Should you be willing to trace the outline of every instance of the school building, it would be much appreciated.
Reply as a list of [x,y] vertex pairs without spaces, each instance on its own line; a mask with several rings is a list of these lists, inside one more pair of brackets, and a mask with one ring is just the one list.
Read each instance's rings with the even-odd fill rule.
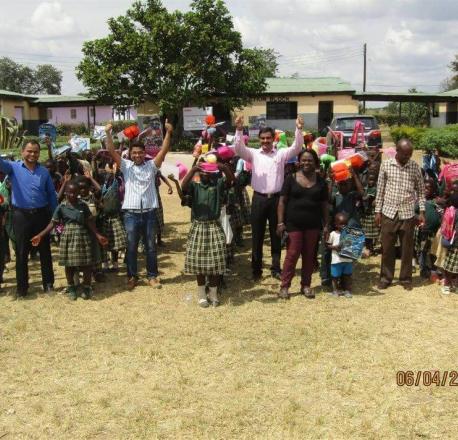
[[4,115],[10,118],[15,118],[19,124],[30,134],[37,135],[39,126],[44,123],[51,123],[55,125],[64,124],[84,125],[87,127],[103,124],[111,120],[132,119],[136,119],[137,115],[136,109],[132,107],[123,112],[116,111],[113,106],[100,103],[95,99],[83,96],[47,95],[27,95],[4,90],[0,90],[0,114]]
[[[284,130],[294,130],[297,115],[303,116],[306,128],[321,130],[330,124],[333,117],[359,114],[359,103],[364,101],[428,102],[431,110],[431,126],[438,127],[448,124],[458,123],[458,89],[438,94],[414,93],[357,92],[349,83],[337,77],[316,77],[314,78],[268,78],[266,90],[248,106],[230,113],[224,106],[221,97],[209,98],[206,105],[211,106],[217,121],[227,121],[228,128],[232,125],[235,115],[243,114],[247,125],[255,126],[258,121],[263,120],[267,125]],[[110,120],[132,120],[160,113],[156,102],[146,102],[136,108],[132,107],[121,113],[112,106],[99,102],[94,98],[83,96],[43,95],[25,95],[0,89],[0,113],[17,120],[30,134],[37,134],[39,125],[43,123],[62,124],[84,124],[87,128],[102,124]]]

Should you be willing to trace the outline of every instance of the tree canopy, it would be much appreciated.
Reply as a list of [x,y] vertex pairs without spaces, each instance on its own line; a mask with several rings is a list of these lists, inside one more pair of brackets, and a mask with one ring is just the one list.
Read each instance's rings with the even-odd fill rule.
[[445,79],[441,84],[441,90],[443,91],[447,91],[451,90],[458,89],[458,55],[455,55],[455,60],[450,63],[449,68],[450,68],[452,72],[452,76],[448,78]]
[[244,48],[240,33],[235,30],[231,15],[222,0],[192,0],[189,12],[168,11],[159,0],[135,1],[125,15],[108,19],[109,33],[105,38],[84,42],[83,49],[84,58],[77,69],[77,76],[85,84],[91,95],[121,107],[130,104],[137,105],[148,100],[155,100],[164,114],[177,114],[185,106],[204,106],[209,97],[220,96],[224,98],[224,104],[230,109],[242,107],[265,90],[267,77],[275,75],[277,67],[276,54],[271,49],[253,48]]
[[61,94],[62,72],[51,65],[47,64],[39,65],[34,69],[16,62],[10,58],[3,56],[0,60],[0,89],[8,90],[14,92],[28,94]]
[[[408,125],[413,126],[418,126],[429,125],[430,119],[430,112],[429,107],[427,103],[417,102],[407,102],[401,104],[401,120]],[[395,121],[399,116],[399,110],[400,102],[392,102],[386,106],[385,110],[388,115],[393,117]],[[418,93],[415,87],[408,90],[409,93]]]

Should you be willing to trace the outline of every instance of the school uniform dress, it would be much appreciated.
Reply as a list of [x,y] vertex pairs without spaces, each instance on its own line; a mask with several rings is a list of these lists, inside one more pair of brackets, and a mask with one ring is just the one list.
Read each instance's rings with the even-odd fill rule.
[[126,232],[121,217],[121,206],[119,198],[119,185],[118,180],[114,179],[108,186],[106,182],[102,188],[102,208],[100,214],[100,227],[101,233],[108,239],[107,251],[121,251],[126,249],[127,243]]
[[199,182],[191,182],[188,192],[192,200],[192,222],[187,241],[184,273],[198,275],[219,275],[224,274],[226,267],[226,240],[224,232],[219,221],[222,204],[224,196],[225,184],[223,178],[219,178],[214,182],[206,184]]
[[59,263],[61,266],[70,267],[91,266],[94,262],[93,248],[92,243],[95,239],[91,234],[86,225],[88,219],[91,218],[91,213],[86,203],[82,201],[78,201],[74,206],[67,202],[61,203],[56,209],[53,215],[52,220],[56,222],[62,222],[65,226],[61,237],[59,249]]
[[365,193],[366,197],[373,197],[374,199],[372,206],[366,208],[364,214],[361,219],[361,225],[365,235],[366,239],[377,240],[380,234],[380,230],[377,226],[375,222],[375,205],[376,187],[370,188],[372,187],[367,187]]
[[[443,269],[448,272],[454,274],[458,274],[458,240],[456,237],[451,247],[447,249]],[[455,231],[457,230],[458,224],[458,217],[455,221]]]

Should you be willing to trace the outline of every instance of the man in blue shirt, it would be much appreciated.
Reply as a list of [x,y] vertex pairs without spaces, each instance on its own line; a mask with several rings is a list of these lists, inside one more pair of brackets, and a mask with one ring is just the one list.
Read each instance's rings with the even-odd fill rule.
[[[49,224],[52,214],[57,206],[57,198],[52,179],[47,169],[38,163],[40,152],[40,146],[38,142],[32,140],[27,142],[22,149],[22,161],[14,162],[0,159],[0,170],[9,177],[12,187],[13,228],[16,240],[16,263],[17,297],[22,297],[27,294],[29,285],[28,280],[28,259],[31,247],[30,239],[41,231]],[[45,291],[53,291],[54,277],[49,235],[40,242],[39,249],[43,287]]]

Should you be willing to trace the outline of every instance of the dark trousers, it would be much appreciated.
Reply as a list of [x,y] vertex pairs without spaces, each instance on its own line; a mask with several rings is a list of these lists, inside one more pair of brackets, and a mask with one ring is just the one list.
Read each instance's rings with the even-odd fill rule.
[[274,196],[270,198],[254,193],[252,201],[251,215],[252,237],[252,268],[253,274],[258,275],[262,274],[263,252],[263,245],[267,220],[269,223],[269,227],[271,246],[271,252],[272,260],[271,271],[280,272],[281,244],[280,237],[276,234],[277,220],[277,209],[279,196]]
[[284,262],[281,283],[281,287],[288,288],[290,287],[292,278],[294,277],[296,266],[299,256],[302,256],[301,285],[303,287],[310,287],[311,283],[312,274],[314,270],[315,266],[317,251],[317,246],[320,235],[320,229],[310,229],[312,230],[295,231],[289,232],[287,249],[287,253]]
[[331,272],[330,270],[331,268],[332,252],[327,246],[323,235],[322,233],[319,245],[319,252],[321,256],[320,269],[320,276],[322,285],[327,283],[331,284]]
[[395,245],[398,235],[401,243],[401,266],[399,280],[401,284],[407,284],[412,282],[412,260],[414,252],[414,237],[415,219],[414,217],[404,220],[400,220],[397,215],[391,219],[382,214],[381,234],[382,256],[380,281],[387,283],[391,283],[394,277],[396,253]]
[[8,242],[9,244],[8,238],[6,234],[5,228],[1,225],[2,221],[2,215],[0,215],[0,284],[4,283],[3,282],[3,277],[5,266],[5,261],[6,261]]
[[[22,210],[13,208],[13,229],[16,240],[16,270],[17,288],[18,292],[27,292],[29,287],[28,266],[28,259],[31,248],[31,238],[39,233],[49,224],[51,217],[50,210],[46,207],[37,210],[31,211]],[[43,287],[54,284],[54,277],[50,244],[50,240],[49,235],[42,239],[38,247],[40,258],[41,271]]]

